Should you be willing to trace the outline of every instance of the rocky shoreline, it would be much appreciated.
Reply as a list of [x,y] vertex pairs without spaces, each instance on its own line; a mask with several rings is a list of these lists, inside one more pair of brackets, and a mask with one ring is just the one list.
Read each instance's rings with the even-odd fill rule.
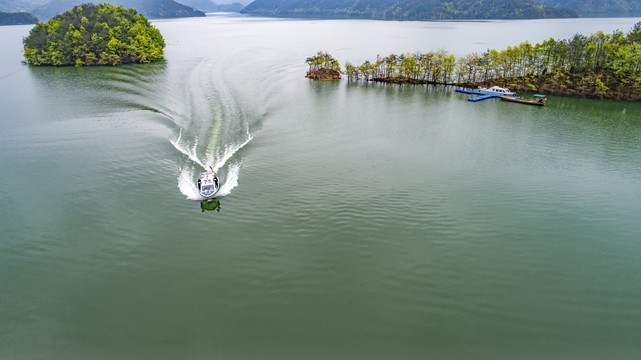
[[533,75],[521,77],[507,78],[500,78],[489,81],[474,83],[441,83],[403,77],[376,77],[368,81],[395,84],[401,84],[424,85],[428,84],[439,85],[459,86],[469,88],[497,86],[506,87],[515,92],[526,92],[586,98],[632,101],[641,101],[641,96],[639,90],[640,84],[630,84],[620,83],[611,71],[603,71],[596,73],[572,74],[568,72],[560,72],[537,76]]
[[306,78],[317,80],[340,80],[341,78],[340,72],[334,69],[321,68],[317,70],[312,70],[307,73]]

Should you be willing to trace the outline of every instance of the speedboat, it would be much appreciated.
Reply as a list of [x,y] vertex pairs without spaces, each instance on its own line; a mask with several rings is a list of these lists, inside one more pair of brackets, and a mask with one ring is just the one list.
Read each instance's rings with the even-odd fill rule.
[[505,96],[514,96],[517,94],[513,92],[511,92],[508,88],[504,88],[497,86],[493,86],[489,88],[479,87],[478,90],[480,92],[493,94],[497,94]]
[[210,165],[210,171],[202,172],[198,180],[198,188],[200,195],[206,198],[210,198],[214,196],[218,192],[220,188],[220,183],[215,171],[213,169]]

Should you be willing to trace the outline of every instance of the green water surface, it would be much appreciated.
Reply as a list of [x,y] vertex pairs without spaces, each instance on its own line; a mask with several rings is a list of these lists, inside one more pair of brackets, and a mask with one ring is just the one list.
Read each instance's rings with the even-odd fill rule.
[[[548,105],[541,108],[490,100],[474,103],[447,87],[385,85],[353,82],[312,82],[304,78],[307,57],[322,49],[341,60],[356,63],[390,53],[444,48],[458,56],[473,51],[603,30],[628,29],[639,19],[590,19],[476,22],[393,22],[342,20],[288,20],[219,16],[153,22],[167,39],[166,61],[149,65],[91,68],[33,68],[20,63],[21,40],[29,26],[0,27],[0,109],[0,359],[637,359],[641,354],[641,104],[548,96]],[[217,165],[226,192],[213,206],[195,198],[193,184],[202,166]]]

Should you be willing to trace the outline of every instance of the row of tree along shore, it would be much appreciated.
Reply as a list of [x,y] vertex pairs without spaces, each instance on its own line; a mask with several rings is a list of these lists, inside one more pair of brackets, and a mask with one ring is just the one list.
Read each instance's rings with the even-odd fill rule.
[[534,45],[527,42],[502,50],[489,50],[481,54],[473,53],[457,59],[443,50],[420,53],[393,54],[357,65],[346,62],[343,71],[332,56],[322,51],[306,60],[310,67],[308,74],[316,73],[322,69],[331,69],[342,72],[349,80],[359,80],[406,84],[436,84],[475,87],[481,85],[493,85],[506,86],[513,90],[588,97],[630,100],[641,100],[641,21],[627,33],[618,30],[610,34],[597,32],[588,36],[577,34],[570,39],[562,40],[550,39]]

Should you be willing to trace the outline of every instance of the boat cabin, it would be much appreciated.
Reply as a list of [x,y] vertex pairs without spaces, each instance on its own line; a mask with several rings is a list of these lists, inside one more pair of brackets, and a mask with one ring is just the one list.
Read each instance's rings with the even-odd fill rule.
[[503,88],[498,86],[493,86],[489,88],[480,87],[479,86],[478,91],[488,93],[501,95],[508,96],[513,96],[517,94],[511,91],[507,88]]

